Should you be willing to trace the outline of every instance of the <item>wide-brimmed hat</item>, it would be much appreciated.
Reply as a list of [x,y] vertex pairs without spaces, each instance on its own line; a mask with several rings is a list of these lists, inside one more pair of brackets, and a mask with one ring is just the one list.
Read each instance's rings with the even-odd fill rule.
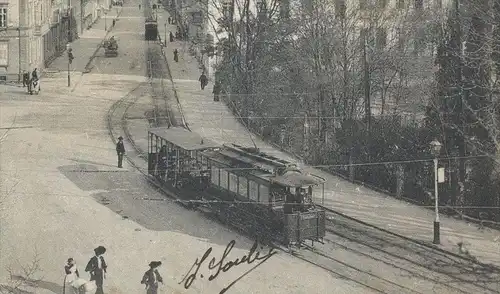
[[163,263],[160,261],[153,261],[151,262],[150,262],[149,266],[154,268],[159,266]]
[[123,138],[124,137],[120,136],[119,135],[118,140],[123,140]]
[[94,251],[96,255],[101,255],[105,253],[106,252],[106,248],[102,246],[100,246],[96,248],[95,247]]
[[68,264],[74,261],[74,259],[72,258],[68,258],[67,262]]

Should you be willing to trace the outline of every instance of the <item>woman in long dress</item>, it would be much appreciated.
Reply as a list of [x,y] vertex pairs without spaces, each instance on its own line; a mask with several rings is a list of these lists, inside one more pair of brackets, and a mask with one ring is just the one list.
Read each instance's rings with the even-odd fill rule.
[[74,287],[74,282],[79,278],[79,274],[76,263],[73,258],[69,258],[66,265],[65,266],[66,277],[65,278],[65,293],[77,294],[79,293],[78,288],[79,287]]

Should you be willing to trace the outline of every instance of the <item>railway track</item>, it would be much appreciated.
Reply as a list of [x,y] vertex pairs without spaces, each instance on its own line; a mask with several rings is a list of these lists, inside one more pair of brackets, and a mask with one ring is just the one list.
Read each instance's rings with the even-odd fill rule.
[[476,261],[446,253],[380,230],[375,229],[371,226],[362,224],[354,219],[334,213],[328,213],[327,234],[323,243],[314,247],[306,245],[306,249],[291,253],[292,255],[344,279],[348,279],[377,293],[500,293],[500,271],[496,267],[482,264]]
[[[340,278],[349,280],[366,288],[367,292],[382,293],[495,293],[500,293],[500,271],[485,265],[436,250],[363,224],[355,220],[330,211],[327,230],[324,244],[319,244],[313,247],[307,246],[302,250],[290,252],[283,248],[281,249],[306,262],[321,268]],[[167,77],[173,84],[167,63],[158,63],[165,58],[158,44],[151,42],[148,46],[146,54],[149,81],[139,85],[109,109],[107,116],[109,133],[114,143],[118,133],[123,133],[127,141],[133,148],[138,156],[146,160],[145,153],[136,144],[127,127],[126,114],[130,107],[136,103],[147,85],[149,86],[152,98],[152,108],[151,123],[155,126],[182,126],[189,129],[184,120],[182,110],[175,92],[171,96],[166,89]],[[147,174],[148,173],[127,155],[127,160],[155,186],[175,201],[180,201],[175,193],[164,188]],[[176,112],[171,108],[177,103]]]

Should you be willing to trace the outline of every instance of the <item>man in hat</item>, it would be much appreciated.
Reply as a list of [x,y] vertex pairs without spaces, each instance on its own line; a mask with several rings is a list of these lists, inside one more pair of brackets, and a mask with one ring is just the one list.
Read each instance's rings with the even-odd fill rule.
[[160,262],[162,261],[153,261],[149,263],[150,269],[144,273],[141,283],[146,285],[146,294],[157,294],[158,292],[158,282],[163,283],[163,280],[157,269],[162,263]]
[[96,294],[104,294],[103,289],[103,281],[105,277],[104,275],[107,271],[106,272],[107,267],[106,263],[102,255],[106,252],[106,247],[100,246],[94,249],[95,255],[89,261],[86,267],[85,271],[90,273],[90,281],[95,281],[97,287]]
[[122,168],[123,157],[125,153],[125,150],[123,142],[123,138],[121,135],[118,139],[118,143],[116,145],[116,149],[118,157],[118,168]]

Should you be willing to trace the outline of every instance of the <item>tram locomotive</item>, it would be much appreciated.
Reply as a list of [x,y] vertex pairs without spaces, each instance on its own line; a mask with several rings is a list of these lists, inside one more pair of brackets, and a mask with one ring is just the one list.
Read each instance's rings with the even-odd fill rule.
[[322,242],[325,232],[325,210],[315,206],[312,200],[313,187],[321,186],[324,190],[325,180],[318,176],[306,174],[291,163],[263,153],[255,148],[249,148],[233,144],[220,145],[182,128],[173,127],[169,128],[152,128],[148,130],[148,173],[167,189],[180,189],[181,202],[200,209],[209,208],[222,222],[231,224],[261,241],[277,241],[288,246],[299,245],[306,240]]
[[156,41],[158,37],[158,25],[156,20],[151,17],[145,20],[145,40],[147,40]]

